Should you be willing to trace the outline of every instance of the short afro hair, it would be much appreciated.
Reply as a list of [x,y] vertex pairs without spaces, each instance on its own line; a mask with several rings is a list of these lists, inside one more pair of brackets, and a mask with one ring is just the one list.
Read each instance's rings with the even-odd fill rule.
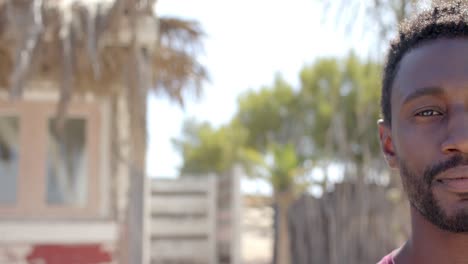
[[447,3],[437,5],[430,9],[421,13],[415,17],[406,21],[400,25],[399,31],[397,36],[391,43],[384,66],[382,85],[381,108],[384,122],[390,126],[392,121],[391,110],[391,100],[392,88],[394,80],[399,68],[399,64],[405,54],[414,49],[429,41],[444,38],[459,38],[468,37],[468,5],[462,1]]

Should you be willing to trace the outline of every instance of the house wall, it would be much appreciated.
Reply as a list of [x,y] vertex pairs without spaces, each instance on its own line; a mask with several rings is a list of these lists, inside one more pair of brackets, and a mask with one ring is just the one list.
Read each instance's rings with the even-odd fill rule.
[[48,125],[47,120],[55,115],[56,107],[54,101],[27,100],[14,102],[8,101],[0,101],[0,114],[13,114],[21,119],[20,136],[20,145],[18,178],[17,203],[13,206],[0,206],[0,217],[11,219],[25,219],[29,218],[48,219],[67,218],[82,219],[99,217],[104,218],[108,217],[108,212],[103,199],[108,196],[108,191],[103,191],[102,180],[107,179],[104,168],[109,167],[104,155],[107,138],[99,134],[103,128],[103,113],[104,103],[74,102],[69,106],[68,115],[74,117],[83,117],[87,121],[86,132],[87,138],[86,142],[87,170],[86,189],[88,202],[81,207],[65,206],[50,206],[43,202],[46,192],[46,173],[47,153]]
[[[35,263],[31,261],[42,259],[44,264],[103,263],[117,263],[123,223],[121,219],[125,205],[121,201],[126,194],[126,185],[124,180],[129,172],[124,168],[117,167],[118,159],[113,155],[115,151],[112,147],[112,140],[116,132],[112,130],[113,119],[121,119],[118,113],[113,113],[111,107],[111,100],[107,98],[95,98],[91,96],[82,96],[74,99],[70,106],[70,113],[84,111],[95,121],[88,132],[97,134],[96,141],[89,142],[91,164],[94,177],[89,178],[90,202],[86,211],[67,208],[57,211],[49,211],[45,208],[32,208],[27,206],[19,209],[0,207],[0,263]],[[59,97],[57,93],[46,91],[32,91],[26,93],[21,101],[15,103],[20,105],[26,102],[43,105],[50,110]],[[38,197],[38,186],[45,183],[33,177],[20,182],[27,185],[22,195]],[[33,118],[27,122],[32,126],[26,131],[32,135],[27,140],[30,145],[40,145],[35,140],[38,131],[33,125],[37,120]],[[0,106],[4,107],[11,103],[7,94],[3,93],[0,97]],[[32,164],[27,165],[30,176],[41,171]],[[32,163],[35,156],[30,154]],[[14,213],[8,215],[8,210]],[[126,131],[119,131],[120,135]],[[112,163],[117,170],[113,170]],[[119,130],[125,128],[118,126]]]

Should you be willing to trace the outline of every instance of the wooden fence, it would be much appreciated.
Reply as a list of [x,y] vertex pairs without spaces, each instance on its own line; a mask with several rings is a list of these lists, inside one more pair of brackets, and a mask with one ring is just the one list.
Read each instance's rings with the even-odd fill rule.
[[382,257],[402,244],[409,232],[409,211],[405,201],[393,191],[381,186],[373,185],[360,185],[353,183],[336,184],[334,191],[327,193],[319,199],[308,196],[303,196],[294,203],[289,213],[291,242],[292,263],[297,264],[327,263],[332,264],[346,264],[375,263]]
[[234,168],[231,172],[218,176],[217,187],[218,187],[217,208],[217,247],[219,264],[239,264],[241,261],[241,251],[240,247],[241,235],[241,229],[242,199],[240,189],[240,172]]
[[183,177],[173,180],[152,180],[151,195],[151,264],[238,264],[240,256],[239,248],[240,240],[240,207],[241,201],[239,175],[234,172],[226,175],[201,177]]
[[182,263],[198,264],[217,263],[216,258],[216,240],[215,236],[216,228],[215,220],[216,212],[216,180],[212,177],[205,178],[187,178],[176,180],[153,180],[152,185],[151,212],[151,263],[157,264]]

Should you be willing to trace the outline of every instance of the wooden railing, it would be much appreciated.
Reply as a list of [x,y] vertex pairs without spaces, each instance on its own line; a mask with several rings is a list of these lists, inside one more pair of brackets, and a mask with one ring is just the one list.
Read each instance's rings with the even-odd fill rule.
[[165,264],[173,263],[196,264],[240,264],[240,225],[241,209],[240,176],[235,172],[216,176],[192,177],[186,176],[172,180],[152,179],[151,190],[151,223],[151,263]]

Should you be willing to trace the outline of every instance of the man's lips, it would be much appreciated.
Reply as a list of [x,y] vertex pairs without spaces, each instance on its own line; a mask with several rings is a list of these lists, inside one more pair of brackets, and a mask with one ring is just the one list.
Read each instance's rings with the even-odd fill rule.
[[435,181],[443,186],[453,192],[460,193],[468,193],[468,166],[457,166],[457,167],[447,170],[441,174],[437,177],[436,177]]

